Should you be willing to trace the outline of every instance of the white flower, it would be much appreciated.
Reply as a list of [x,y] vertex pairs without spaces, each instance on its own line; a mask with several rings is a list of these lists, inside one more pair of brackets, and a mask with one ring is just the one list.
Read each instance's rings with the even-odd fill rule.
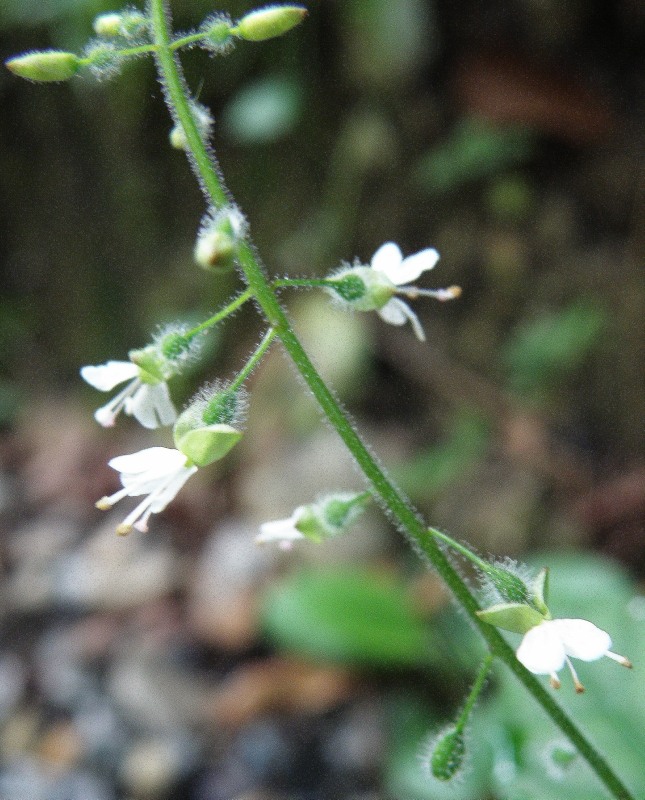
[[110,427],[114,425],[117,416],[121,410],[137,419],[141,425],[150,429],[174,423],[176,416],[176,412],[170,397],[167,385],[164,381],[153,383],[142,380],[140,367],[130,361],[109,361],[105,364],[94,366],[85,366],[80,371],[81,377],[92,386],[101,391],[108,391],[120,384],[128,381],[127,385],[108,403],[95,412],[94,417],[103,427]]
[[109,461],[109,466],[121,473],[120,477],[123,488],[112,495],[99,500],[95,505],[102,510],[107,510],[124,497],[147,495],[143,501],[131,512],[117,528],[117,533],[123,535],[129,533],[133,527],[143,532],[147,532],[150,515],[161,512],[172,501],[189,477],[198,470],[180,450],[161,447],[151,447],[135,453],[114,458]]
[[[404,259],[400,249],[395,243],[389,242],[382,245],[373,255],[370,267],[358,266],[344,270],[331,277],[339,284],[335,291],[355,309],[364,311],[375,310],[386,323],[401,326],[409,320],[418,339],[424,341],[425,335],[417,316],[408,305],[396,295],[403,295],[410,300],[422,296],[432,297],[441,301],[453,299],[459,296],[461,292],[459,287],[453,286],[446,289],[431,290],[419,288],[409,284],[425,272],[434,268],[439,259],[439,253],[433,248],[425,249]],[[360,298],[348,297],[342,286],[342,282],[352,276],[360,278],[366,288]]]
[[560,682],[556,673],[566,664],[571,672],[577,693],[584,691],[569,657],[587,661],[593,661],[606,656],[627,667],[633,666],[627,659],[608,650],[612,643],[609,634],[588,621],[581,619],[555,619],[543,621],[528,630],[517,651],[517,659],[533,674],[549,674],[553,688],[559,688]]
[[261,524],[260,529],[260,534],[256,537],[255,542],[259,544],[277,543],[282,550],[291,550],[295,541],[308,538],[296,527],[301,520],[307,508],[303,506],[298,506],[289,518],[271,521]]

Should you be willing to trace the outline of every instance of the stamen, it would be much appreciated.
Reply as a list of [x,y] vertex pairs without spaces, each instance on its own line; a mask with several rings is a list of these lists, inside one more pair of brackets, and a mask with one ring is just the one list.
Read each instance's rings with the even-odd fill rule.
[[576,693],[579,694],[584,693],[585,690],[579,679],[575,670],[569,658],[567,656],[565,659],[568,667],[572,676],[575,688]]
[[448,301],[460,297],[462,293],[461,287],[454,285],[446,288],[436,289],[424,289],[413,286],[403,286],[398,288],[397,293],[403,294],[413,300],[419,297],[430,297],[442,302]]
[[622,666],[631,669],[633,668],[633,664],[626,658],[610,651],[606,651],[605,655],[618,663]]
[[124,523],[119,524],[116,528],[117,535],[122,536],[128,535],[132,530],[132,526],[128,525]]
[[111,502],[109,497],[105,496],[95,502],[95,507],[100,510],[105,511],[109,510],[112,506],[112,502]]
[[551,673],[550,676],[550,684],[553,689],[560,689],[561,685],[561,683],[556,673]]
[[94,415],[97,422],[104,427],[113,427],[117,416],[123,408],[125,402],[136,390],[139,386],[141,382],[137,377],[134,380],[129,382],[110,402],[96,411]]

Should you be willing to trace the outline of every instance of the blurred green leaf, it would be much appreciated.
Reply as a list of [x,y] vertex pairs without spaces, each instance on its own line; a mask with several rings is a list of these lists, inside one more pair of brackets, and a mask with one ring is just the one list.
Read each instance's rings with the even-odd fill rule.
[[487,449],[490,437],[488,425],[482,417],[468,409],[464,409],[456,416],[446,442],[432,447],[422,452],[404,466],[393,470],[396,480],[409,495],[429,500],[450,486],[456,480],[463,478],[468,469],[480,459]]
[[300,118],[302,110],[302,91],[299,83],[290,76],[270,76],[259,79],[240,90],[222,111],[222,122],[225,133],[234,142],[246,145],[276,141],[290,133]]
[[336,568],[322,571],[305,570],[292,575],[271,589],[265,598],[263,617],[266,634],[279,646],[322,660],[356,663],[384,668],[428,666],[433,660],[430,645],[429,628],[413,609],[409,598],[401,585],[381,575],[364,570]]
[[416,180],[430,194],[439,195],[475,181],[493,176],[505,169],[526,161],[532,156],[535,146],[534,135],[527,129],[504,127],[496,127],[490,123],[476,119],[465,119],[460,122],[446,141],[434,148],[421,159],[416,168]]
[[565,375],[580,365],[598,341],[606,322],[606,312],[598,305],[583,301],[561,311],[543,316],[533,321],[521,325],[503,349],[502,358],[507,370],[511,387],[518,392],[535,395],[539,391],[548,391]]
[[349,70],[355,81],[363,85],[396,86],[418,70],[423,63],[434,56],[438,50],[437,27],[434,18],[434,3],[423,0],[346,0],[338,6],[341,17],[341,28],[348,44]]

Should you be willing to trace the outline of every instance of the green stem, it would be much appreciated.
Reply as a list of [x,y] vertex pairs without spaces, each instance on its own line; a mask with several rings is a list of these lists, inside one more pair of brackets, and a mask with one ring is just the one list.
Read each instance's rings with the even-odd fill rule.
[[453,549],[460,553],[467,559],[478,566],[482,571],[486,573],[490,571],[491,565],[479,557],[466,547],[442,532],[434,528],[429,527],[428,531],[431,535],[447,544]]
[[204,322],[193,328],[185,334],[186,338],[191,339],[200,333],[215,325],[238,309],[252,297],[252,293],[249,288],[243,292],[225,307]]
[[[380,499],[382,506],[389,511],[416,551],[429,560],[444,580],[488,645],[491,652],[509,667],[585,759],[617,800],[634,800],[632,795],[605,760],[557,704],[539,681],[518,662],[512,649],[497,630],[477,617],[478,603],[462,579],[449,562],[410,503],[386,476],[345,416],[334,396],[320,377],[292,329],[250,244],[244,241],[239,248],[239,261],[249,288],[269,323],[275,330],[285,348],[331,424],[335,428]],[[185,131],[193,167],[210,204],[218,208],[228,202],[228,194],[219,176],[219,171],[199,133],[189,108],[183,76],[172,52],[169,25],[162,0],[150,0],[159,71],[171,113]]]
[[270,328],[263,338],[261,342],[237,376],[231,384],[230,389],[234,391],[238,389],[250,375],[265,354],[276,335],[275,329]]
[[490,671],[494,657],[492,653],[486,655],[483,661],[475,681],[468,696],[461,712],[455,723],[456,730],[461,733],[464,729],[471,712],[484,686],[487,677]]
[[329,288],[334,286],[336,282],[328,279],[295,279],[286,278],[282,279],[276,279],[271,282],[271,286],[274,288],[293,287],[316,288]]

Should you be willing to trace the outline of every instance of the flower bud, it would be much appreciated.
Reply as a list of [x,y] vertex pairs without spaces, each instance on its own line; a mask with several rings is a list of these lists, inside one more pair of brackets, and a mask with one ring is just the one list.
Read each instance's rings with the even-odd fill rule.
[[256,10],[244,16],[233,30],[232,34],[249,41],[261,41],[280,36],[299,24],[307,14],[307,10],[303,6],[289,5],[278,5]]
[[81,61],[75,54],[61,51],[48,50],[30,53],[25,55],[12,58],[5,62],[8,69],[18,76],[37,82],[51,82],[68,80],[77,73],[81,65]]
[[105,37],[115,37],[121,35],[121,31],[122,15],[115,12],[101,14],[94,19],[93,24],[93,29],[98,36]]
[[430,758],[430,771],[437,780],[446,781],[451,780],[462,767],[465,755],[465,746],[463,733],[453,725],[439,735],[435,742]]
[[[192,101],[190,104],[192,114],[198,130],[203,140],[208,140],[211,134],[214,123],[213,118],[208,108],[196,102]],[[188,150],[188,143],[185,131],[183,127],[180,123],[176,123],[171,130],[169,136],[169,140],[172,147],[179,150]]]
[[148,23],[146,16],[136,9],[127,9],[121,12],[113,12],[102,14],[96,17],[93,23],[93,27],[96,34],[101,37],[107,38],[122,37],[128,39],[133,38],[141,34],[146,30]]
[[177,449],[184,453],[196,466],[205,466],[223,457],[241,438],[240,421],[246,411],[246,397],[243,390],[234,390],[216,385],[210,389],[204,389],[178,418],[174,427],[174,438]]
[[237,207],[232,206],[209,213],[204,219],[198,235],[194,250],[194,257],[197,264],[207,271],[223,271],[233,269],[239,243],[244,237],[246,233],[246,221]]

